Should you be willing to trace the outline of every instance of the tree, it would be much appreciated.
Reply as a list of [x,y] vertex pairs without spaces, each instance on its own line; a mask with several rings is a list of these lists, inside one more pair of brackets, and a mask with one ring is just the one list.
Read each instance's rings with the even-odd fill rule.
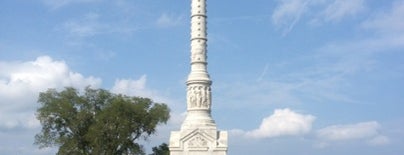
[[152,149],[153,153],[149,155],[169,155],[169,148],[167,144],[165,143],[162,144],[157,147],[153,147]]
[[150,98],[133,97],[111,93],[107,90],[86,88],[84,93],[80,93],[77,89],[69,87],[59,92],[54,89],[50,89],[45,92],[40,92],[38,101],[41,105],[37,110],[37,118],[40,122],[42,126],[42,131],[35,136],[35,144],[41,148],[46,147],[59,146],[58,154],[63,155],[67,154],[88,155],[111,155],[134,154],[145,154],[141,145],[137,143],[139,140],[146,139],[156,132],[156,125],[166,123],[169,118],[169,109],[166,104],[154,103]]

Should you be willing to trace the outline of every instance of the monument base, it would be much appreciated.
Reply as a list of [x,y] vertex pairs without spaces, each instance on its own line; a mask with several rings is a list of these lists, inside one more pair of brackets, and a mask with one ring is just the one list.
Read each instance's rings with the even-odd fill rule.
[[214,129],[213,130],[205,129],[186,129],[184,130],[171,132],[170,142],[169,147],[170,151],[170,155],[227,155],[227,141],[228,135],[226,131],[218,131]]

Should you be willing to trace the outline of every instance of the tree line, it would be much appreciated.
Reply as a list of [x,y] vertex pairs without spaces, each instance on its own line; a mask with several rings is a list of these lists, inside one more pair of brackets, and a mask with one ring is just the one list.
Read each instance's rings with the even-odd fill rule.
[[[115,94],[103,89],[94,89],[87,87],[83,92],[71,87],[66,87],[62,92],[52,88],[40,93],[38,99],[40,106],[37,110],[36,117],[40,121],[42,128],[40,132],[35,137],[35,144],[41,148],[48,147],[59,147],[57,155],[146,155],[143,146],[138,143],[141,140],[147,140],[150,136],[156,132],[157,125],[162,124],[166,124],[170,116],[170,109],[166,104],[153,102],[151,98],[136,97],[119,94]],[[168,155],[168,145],[164,143],[159,146],[153,147],[153,155]]]

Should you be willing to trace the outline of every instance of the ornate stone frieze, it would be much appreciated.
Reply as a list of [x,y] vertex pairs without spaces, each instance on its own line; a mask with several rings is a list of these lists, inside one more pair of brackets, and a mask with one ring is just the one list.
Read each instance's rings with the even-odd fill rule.
[[187,106],[191,109],[209,109],[211,105],[211,90],[210,86],[198,85],[189,85],[187,91],[187,102],[189,105]]
[[189,139],[188,146],[188,147],[192,147],[190,148],[197,147],[208,147],[208,141],[202,137],[198,135],[198,136],[193,137],[190,141]]

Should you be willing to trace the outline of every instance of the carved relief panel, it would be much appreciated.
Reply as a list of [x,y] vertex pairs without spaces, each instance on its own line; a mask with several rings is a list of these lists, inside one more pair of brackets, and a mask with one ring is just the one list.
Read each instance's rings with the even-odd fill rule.
[[188,143],[188,147],[207,147],[208,145],[208,141],[202,137],[198,135],[198,136],[193,137]]
[[205,109],[209,109],[211,105],[211,90],[210,86],[196,85],[191,85],[193,86],[188,86],[187,93],[187,99],[188,107],[191,109],[201,109],[199,108]]

